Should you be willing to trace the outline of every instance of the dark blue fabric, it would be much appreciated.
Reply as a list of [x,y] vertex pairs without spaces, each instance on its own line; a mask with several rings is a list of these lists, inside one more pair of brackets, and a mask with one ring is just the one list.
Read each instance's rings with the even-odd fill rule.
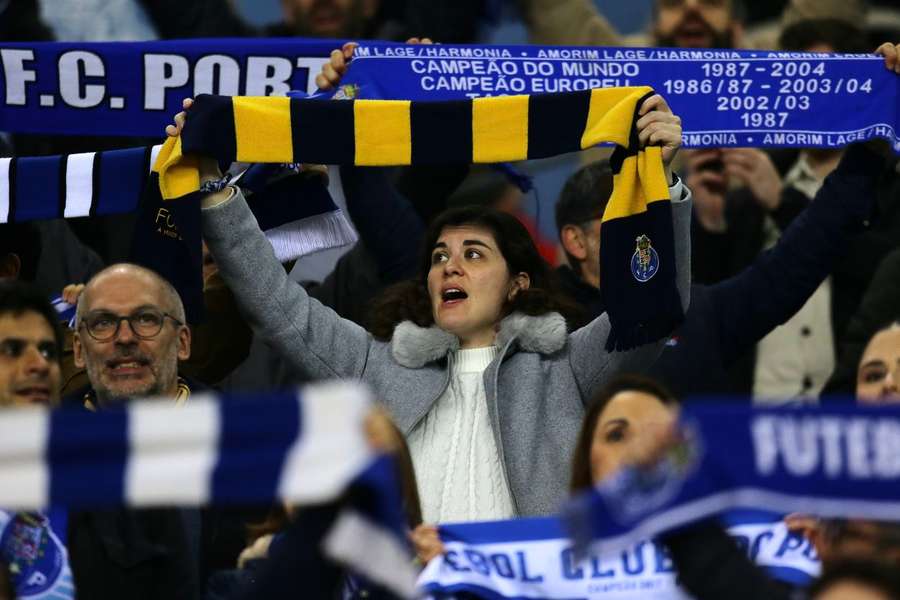
[[120,505],[124,496],[124,476],[128,453],[128,415],[120,406],[95,414],[76,407],[52,412],[50,416],[50,428],[46,459],[50,476],[49,487],[49,503],[54,506],[81,507],[99,507]]
[[202,269],[202,257],[200,193],[193,193],[174,201],[164,201],[159,192],[157,173],[152,173],[145,188],[138,216],[133,229],[130,261],[155,271],[173,285],[178,292],[183,302],[188,323],[197,324],[203,320],[204,308]]
[[60,181],[60,169],[65,163],[60,156],[49,156],[16,161],[15,194],[15,220],[19,221],[55,218],[61,216],[60,205],[60,194],[65,192],[65,180]]
[[94,194],[97,203],[95,209],[96,214],[101,215],[135,211],[138,207],[143,187],[135,182],[143,182],[149,175],[149,155],[146,148],[129,148],[131,149],[110,151],[99,153],[100,160],[95,162],[95,169],[99,166],[99,190],[95,189]]
[[388,170],[380,168],[341,166],[341,180],[348,212],[366,248],[372,255],[378,267],[382,283],[389,284],[416,276],[421,243],[425,230],[424,225],[409,201],[398,192],[388,178]]
[[[258,193],[249,198],[248,203],[263,231],[297,220],[321,214],[335,211],[337,208],[332,199],[323,178],[315,175],[297,174],[283,178],[268,184]],[[256,165],[252,168],[263,167],[268,165]]]
[[267,501],[275,497],[282,467],[293,442],[300,434],[302,417],[295,393],[279,393],[247,398],[236,401],[220,404],[221,429],[218,458],[212,477],[211,489],[213,498],[226,503],[250,503]]

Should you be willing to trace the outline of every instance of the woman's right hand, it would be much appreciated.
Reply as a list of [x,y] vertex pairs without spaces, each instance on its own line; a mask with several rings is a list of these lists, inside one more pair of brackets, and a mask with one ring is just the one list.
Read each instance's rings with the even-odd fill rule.
[[424,566],[432,559],[446,552],[439,537],[437,527],[433,525],[424,524],[420,524],[408,535],[414,546],[417,560]]
[[[355,42],[347,42],[339,49],[332,50],[328,63],[323,64],[321,71],[316,77],[315,81],[318,88],[324,91],[329,91],[337,87],[342,79],[346,72],[355,50],[359,44]],[[428,38],[410,38],[405,42],[408,44],[423,44],[428,45],[433,44],[432,40]]]
[[359,45],[355,42],[346,42],[341,49],[332,50],[328,63],[323,64],[321,71],[316,77],[315,81],[317,86],[321,90],[328,91],[338,86],[346,71],[355,49]]
[[[222,179],[222,174],[217,162],[214,158],[199,156],[198,167],[201,184],[207,181]],[[183,110],[174,116],[174,123],[167,126],[165,130],[168,137],[178,137],[181,133],[187,118],[187,112],[193,105],[193,98],[185,98],[182,102],[182,106]]]

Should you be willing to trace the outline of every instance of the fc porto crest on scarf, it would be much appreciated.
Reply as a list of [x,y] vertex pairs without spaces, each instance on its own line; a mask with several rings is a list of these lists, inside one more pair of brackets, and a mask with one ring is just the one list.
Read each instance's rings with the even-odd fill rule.
[[346,84],[339,87],[332,97],[335,100],[351,100],[359,97],[359,86],[356,84]]
[[636,238],[636,248],[631,260],[631,271],[636,280],[643,283],[648,281],[656,274],[659,269],[659,257],[652,245],[649,237],[642,234]]

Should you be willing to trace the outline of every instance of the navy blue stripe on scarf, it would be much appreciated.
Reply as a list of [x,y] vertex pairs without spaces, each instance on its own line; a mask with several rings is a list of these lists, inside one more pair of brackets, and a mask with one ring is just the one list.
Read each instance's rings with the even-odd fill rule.
[[125,497],[125,475],[128,451],[128,415],[123,409],[117,408],[104,412],[101,418],[87,411],[79,410],[54,412],[50,414],[49,435],[46,457],[49,475],[49,505],[75,508],[107,505],[112,499]]
[[[283,467],[288,450],[302,429],[301,422],[302,414],[292,394],[283,393],[275,403],[264,402],[269,405],[264,413],[260,413],[260,398],[251,397],[241,401],[220,405],[221,428],[220,432],[218,461],[212,475],[212,496],[225,502],[239,504],[252,502],[261,496],[276,497],[278,477]],[[242,486],[233,486],[234,479],[242,481]],[[252,429],[246,426],[247,421],[253,421],[255,425]]]

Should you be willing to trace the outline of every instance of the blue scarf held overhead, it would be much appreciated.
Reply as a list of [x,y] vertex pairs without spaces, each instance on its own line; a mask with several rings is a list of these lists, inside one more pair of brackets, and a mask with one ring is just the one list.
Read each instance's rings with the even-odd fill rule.
[[[684,600],[690,597],[677,584],[675,568],[665,546],[655,541],[641,541],[619,552],[600,553],[578,558],[560,520],[553,518],[530,518],[506,521],[441,525],[438,531],[447,553],[430,562],[420,576],[418,584],[422,593],[436,599],[468,594],[500,600],[509,599],[558,600],[577,598],[604,600]],[[819,574],[820,566],[810,542],[797,535],[789,533],[784,523],[771,514],[744,512],[730,516],[728,531],[754,562],[767,570],[772,577],[795,586],[806,586]]]
[[[548,93],[646,85],[662,93],[683,121],[685,147],[840,147],[854,141],[881,135],[900,148],[899,78],[884,68],[883,59],[869,54],[849,55],[768,51],[762,50],[508,46],[411,46],[378,42],[363,42],[337,93],[340,98],[446,100],[487,96]],[[333,49],[340,47],[343,41],[290,39],[212,39],[148,42],[68,43],[0,43],[0,60],[6,85],[0,88],[0,132],[158,137],[180,107],[182,99],[205,93],[224,95],[284,95],[290,90],[314,93],[314,77]]]
[[514,94],[529,94],[641,85],[649,86],[665,97],[673,112],[682,118],[684,147],[842,147],[852,142],[878,137],[886,138],[900,153],[900,77],[884,67],[884,58],[870,54],[805,53],[756,50],[510,46],[400,46],[367,41],[360,45],[336,95],[372,99],[445,100]]
[[815,516],[900,521],[900,453],[900,408],[871,408],[844,406],[798,409],[755,409],[731,402],[726,404],[687,404],[681,414],[683,440],[651,470],[626,469],[590,492],[572,500],[564,512],[567,527],[581,550],[591,547],[612,552],[639,541],[735,509],[761,507],[784,514],[798,512]]

